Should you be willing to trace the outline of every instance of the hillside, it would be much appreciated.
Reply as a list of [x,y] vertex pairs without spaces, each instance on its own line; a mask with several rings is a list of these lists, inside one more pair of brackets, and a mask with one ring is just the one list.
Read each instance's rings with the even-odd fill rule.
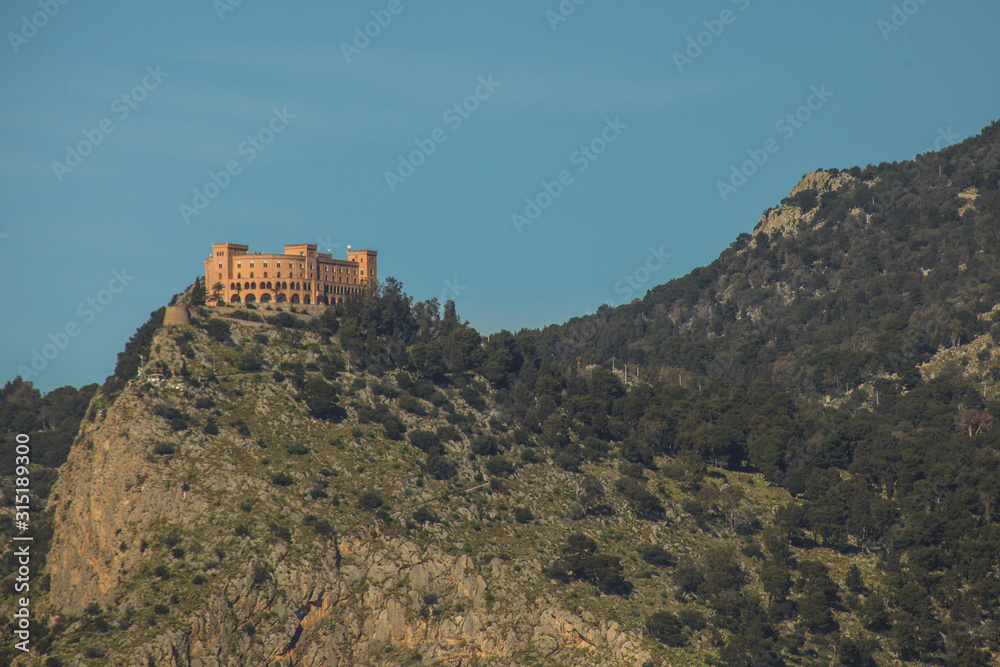
[[[190,325],[164,327],[161,308],[137,332],[120,356],[116,372],[94,396],[51,495],[37,498],[37,526],[53,526],[36,607],[36,653],[17,665],[605,665],[990,665],[1000,660],[1000,439],[997,389],[1000,280],[1000,125],[975,138],[910,163],[814,172],[709,266],[654,289],[642,300],[543,330],[482,336],[458,318],[453,303],[413,302],[395,280],[333,309],[261,310],[205,305],[200,283],[177,300],[195,315]],[[17,567],[9,550],[3,564],[4,588],[11,592]],[[20,384],[5,387],[5,397],[31,393]]]

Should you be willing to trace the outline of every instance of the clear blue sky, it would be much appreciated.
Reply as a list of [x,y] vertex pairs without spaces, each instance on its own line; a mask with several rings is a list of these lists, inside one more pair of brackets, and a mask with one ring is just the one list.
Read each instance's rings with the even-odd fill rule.
[[[3,279],[0,381],[10,379],[54,338],[66,344],[32,380],[42,389],[101,381],[113,371],[116,355],[148,314],[199,276],[212,242],[247,242],[255,251],[276,252],[285,243],[313,242],[343,256],[348,245],[378,249],[381,275],[397,277],[417,300],[454,297],[460,315],[484,333],[557,323],[627,297],[626,274],[644,290],[712,261],[739,233],[751,231],[763,210],[779,202],[807,171],[913,158],[943,136],[966,138],[1000,116],[1000,15],[993,0],[896,2],[868,1],[773,3],[751,0],[688,3],[583,1],[568,18],[558,15],[560,0],[465,3],[408,0],[326,4],[269,0],[102,3],[10,0],[0,10],[0,202],[0,275]],[[724,202],[717,185],[770,138],[779,150]],[[511,218],[565,171],[551,204],[519,232]],[[385,178],[418,143],[435,150],[402,182]],[[232,161],[235,175],[218,176],[206,206],[194,196]],[[375,37],[344,50],[374,16],[388,25],[367,27]],[[811,100],[799,126],[778,122]],[[677,64],[690,39],[705,46]],[[577,152],[590,143],[602,154]],[[67,145],[88,155],[67,156]]]

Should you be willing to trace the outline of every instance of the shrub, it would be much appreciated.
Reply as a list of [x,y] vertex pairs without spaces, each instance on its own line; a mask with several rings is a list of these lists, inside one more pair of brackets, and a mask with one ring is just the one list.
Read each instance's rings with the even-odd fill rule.
[[291,543],[292,537],[290,529],[280,524],[272,522],[268,527],[269,533],[275,537],[287,543]]
[[360,508],[367,510],[371,510],[382,506],[383,501],[379,493],[373,490],[368,490],[361,493],[358,497],[358,503]]
[[219,429],[217,424],[214,419],[210,417],[203,428],[203,432],[208,435],[219,435]]
[[382,422],[386,437],[392,440],[401,440],[406,431],[406,428],[401,419],[394,415],[388,415]]
[[209,337],[218,342],[226,342],[231,340],[231,329],[229,324],[223,320],[214,318],[205,322],[203,327]]
[[521,524],[531,523],[535,518],[532,512],[529,508],[521,507],[517,507],[514,511],[514,516],[516,521]]
[[413,520],[418,523],[436,523],[440,522],[440,517],[439,517],[425,506],[420,506],[413,514]]
[[638,553],[642,560],[652,565],[663,567],[670,567],[676,565],[676,558],[659,545],[648,545],[639,548]]
[[479,456],[492,456],[498,453],[498,441],[496,437],[489,435],[483,435],[474,437],[470,444],[472,452]]
[[488,473],[496,477],[501,477],[509,475],[514,472],[514,467],[504,456],[499,455],[489,458],[484,465]]
[[338,403],[337,393],[335,388],[320,377],[315,376],[306,381],[298,397],[305,402],[314,418],[325,421],[338,422],[343,420],[347,413]]
[[175,449],[173,445],[169,443],[162,442],[158,442],[154,447],[153,452],[158,455],[165,456],[173,455],[175,453]]
[[271,475],[270,480],[275,485],[286,487],[294,484],[294,478],[283,472],[276,472]]
[[397,402],[398,406],[402,409],[413,414],[420,415],[426,415],[426,410],[419,400],[409,394],[405,394],[400,396]]
[[683,632],[683,627],[680,621],[676,615],[672,613],[664,611],[660,611],[655,613],[647,619],[646,629],[649,635],[659,641],[669,646],[678,647],[685,645],[687,642]]
[[408,437],[411,444],[426,453],[437,452],[443,451],[443,449],[439,435],[431,431],[425,430],[416,430],[409,433]]

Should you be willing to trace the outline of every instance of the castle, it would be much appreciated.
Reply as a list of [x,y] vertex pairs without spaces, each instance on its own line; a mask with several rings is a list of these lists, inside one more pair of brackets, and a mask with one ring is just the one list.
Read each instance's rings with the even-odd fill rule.
[[216,293],[220,294],[223,303],[246,304],[266,303],[317,304],[327,305],[343,302],[348,294],[360,293],[369,285],[377,283],[377,251],[348,249],[347,260],[334,259],[331,254],[318,252],[315,244],[284,245],[284,254],[248,253],[249,246],[230,243],[212,244],[212,256],[205,259],[206,290],[209,302],[214,302]]

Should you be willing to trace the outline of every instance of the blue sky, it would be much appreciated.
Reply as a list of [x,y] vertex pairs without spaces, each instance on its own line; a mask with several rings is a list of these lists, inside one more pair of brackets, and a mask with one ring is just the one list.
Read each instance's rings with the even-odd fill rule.
[[[534,0],[465,4],[407,0],[327,4],[262,0],[108,4],[11,0],[0,9],[0,202],[0,274],[4,281],[0,379],[11,379],[49,344],[43,370],[29,378],[44,390],[105,380],[125,342],[155,309],[199,275],[212,242],[246,242],[256,251],[277,252],[284,243],[312,242],[344,257],[347,245],[378,249],[381,277],[395,276],[416,300],[454,298],[459,312],[483,333],[541,326],[593,311],[603,302],[615,304],[712,260],[740,233],[751,231],[763,210],[779,202],[807,171],[913,158],[941,137],[966,138],[1000,116],[1000,18],[994,2],[933,0],[772,3],[750,0],[685,3]],[[777,147],[741,186],[721,196],[718,185],[771,138]]]

